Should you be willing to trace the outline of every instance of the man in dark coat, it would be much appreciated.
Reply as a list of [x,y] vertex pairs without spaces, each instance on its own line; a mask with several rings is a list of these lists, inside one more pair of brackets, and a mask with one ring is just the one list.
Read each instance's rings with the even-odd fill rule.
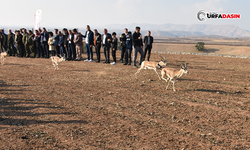
[[11,30],[12,29],[9,29],[8,40],[8,46],[9,52],[9,56],[15,56],[14,47],[14,39],[15,37]]
[[1,29],[2,39],[3,37],[1,45],[2,46],[2,50],[7,52],[7,47],[8,49],[7,40],[8,42],[7,37],[8,36],[4,33],[4,29]]
[[41,35],[41,44],[43,52],[42,55],[43,53],[42,57],[49,58],[49,47],[48,42],[49,36],[47,32],[46,28],[43,28]]
[[69,60],[68,51],[68,40],[67,40],[69,33],[68,35],[68,31],[65,27],[63,30],[64,34],[64,53],[66,56],[65,55],[66,60]]
[[100,51],[102,39],[100,38],[102,38],[100,32],[99,34],[96,28],[94,31],[94,45],[97,57],[97,59],[96,63],[99,63],[100,61]]
[[112,37],[110,33],[106,33],[108,32],[107,29],[104,29],[103,32],[104,34],[102,36],[102,44],[104,51],[105,58],[105,62],[102,63],[110,63],[110,50],[112,39]]
[[[67,42],[68,40],[68,60],[75,60],[76,58],[76,53],[74,39],[74,35],[70,29],[68,32]],[[72,56],[73,54],[73,58]]]
[[27,41],[29,48],[31,52],[31,58],[35,58],[36,53],[35,52],[35,46],[34,35],[32,31],[30,29],[28,32],[28,41]]
[[87,55],[87,60],[86,58],[85,62],[92,62],[93,60],[93,53],[92,49],[93,45],[94,35],[92,31],[91,30],[89,25],[88,24],[86,28],[87,30],[84,36],[82,36],[86,39],[85,40]]
[[121,54],[121,60],[120,58],[121,63],[123,63],[124,55],[125,57],[126,47],[126,37],[128,33],[128,29],[126,27],[124,30],[124,34],[123,32],[122,35],[120,37],[120,42],[122,47]]
[[145,45],[144,54],[144,61],[147,53],[148,52],[147,62],[148,61],[149,61],[151,53],[152,45],[153,41],[153,37],[151,35],[151,31],[148,31],[147,36],[144,37],[144,47]]
[[136,61],[137,57],[137,53],[139,52],[141,56],[139,61],[139,65],[141,65],[142,61],[143,61],[144,57],[143,49],[142,36],[140,32],[140,27],[136,27],[136,31],[133,33],[133,37],[132,37],[134,45],[134,57],[133,62],[134,60],[133,64],[134,63],[133,67],[136,68],[137,68]]
[[23,47],[22,38],[23,38],[22,35],[21,36],[19,29],[17,32],[16,42],[17,52],[18,56],[17,54],[18,57],[23,57],[23,53],[22,48]]

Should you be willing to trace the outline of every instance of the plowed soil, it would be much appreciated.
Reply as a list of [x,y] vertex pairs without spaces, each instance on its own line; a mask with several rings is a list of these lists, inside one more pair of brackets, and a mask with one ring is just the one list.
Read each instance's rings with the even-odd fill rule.
[[[189,74],[183,76],[175,82],[176,92],[172,91],[172,83],[166,91],[167,82],[159,80],[154,70],[142,70],[136,80],[134,74],[138,70],[129,66],[125,66],[119,63],[115,66],[103,63],[66,61],[59,64],[60,70],[55,72],[50,59],[34,58],[36,59],[26,58],[7,57],[4,65],[0,67],[0,149],[167,149],[171,150],[217,149],[250,149],[250,106],[249,59],[228,58],[207,56],[179,55],[166,55],[168,66],[180,70],[179,61],[188,63],[187,67]],[[151,61],[159,61],[159,54],[152,54]],[[82,56],[86,59],[86,53]]]

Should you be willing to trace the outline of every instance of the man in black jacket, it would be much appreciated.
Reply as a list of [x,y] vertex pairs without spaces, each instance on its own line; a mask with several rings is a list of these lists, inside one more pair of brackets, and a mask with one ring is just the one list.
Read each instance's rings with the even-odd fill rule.
[[144,52],[144,61],[147,53],[148,51],[148,55],[147,60],[148,62],[151,54],[152,45],[153,41],[153,37],[151,35],[151,31],[148,31],[147,34],[148,35],[144,37],[144,43],[145,47]]
[[128,33],[128,29],[126,27],[124,30],[124,34],[123,32],[122,35],[120,37],[120,42],[122,47],[121,54],[121,59],[120,60],[122,64],[123,62],[124,57],[126,50],[126,37]]
[[7,47],[8,47],[7,43],[8,39],[7,41],[8,36],[4,33],[4,29],[1,29],[2,39],[3,37],[2,44],[2,50],[6,51],[7,53]]
[[103,32],[104,34],[102,36],[102,43],[104,51],[105,58],[105,62],[102,63],[110,63],[110,50],[112,39],[112,37],[110,33],[106,33],[108,32],[107,29],[104,29]]
[[18,57],[23,57],[23,56],[22,45],[23,47],[22,38],[23,38],[22,35],[21,35],[19,30],[17,31],[16,44]]
[[134,50],[134,55],[133,62],[134,60],[133,64],[134,62],[133,67],[136,68],[137,68],[136,61],[137,57],[137,53],[139,52],[141,56],[140,57],[139,65],[141,65],[142,62],[144,57],[143,54],[144,56],[143,49],[142,36],[140,32],[140,26],[139,28],[137,25],[136,30],[133,34]]
[[47,32],[46,28],[43,28],[41,35],[41,44],[43,52],[42,57],[49,58],[49,47],[48,42],[49,36]]
[[12,32],[10,28],[9,30],[8,39],[8,46],[9,52],[9,56],[15,56],[14,47],[14,40],[15,36]]
[[100,61],[100,50],[101,46],[102,38],[100,33],[98,33],[97,29],[94,29],[94,45],[97,57],[97,59],[96,63],[99,63]]
[[[74,41],[74,35],[70,29],[68,32],[67,42],[68,40],[68,60],[75,60],[76,58],[76,53]],[[72,57],[73,54],[73,59]]]
[[64,34],[64,52],[66,56],[65,55],[66,60],[69,60],[68,51],[68,40],[67,40],[69,33],[68,35],[68,31],[65,27],[63,30]]

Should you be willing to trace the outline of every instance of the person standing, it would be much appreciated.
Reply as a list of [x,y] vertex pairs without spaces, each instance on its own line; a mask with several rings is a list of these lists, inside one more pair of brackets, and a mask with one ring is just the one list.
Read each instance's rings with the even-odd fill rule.
[[58,44],[59,40],[58,29],[55,29],[54,32],[55,32],[54,39],[54,43],[57,55],[59,58],[60,50]]
[[38,30],[35,30],[35,35],[34,40],[36,47],[36,51],[38,55],[37,58],[39,58],[43,55],[42,54],[41,39],[40,34]]
[[25,54],[23,56],[27,58],[29,57],[30,51],[29,53],[28,39],[28,34],[26,29],[24,28],[22,29],[23,33],[23,37],[22,41],[24,45],[24,50],[23,54]]
[[125,59],[125,63],[122,65],[131,65],[131,60],[132,46],[132,35],[130,34],[133,34],[129,31],[126,37],[126,48]]
[[113,32],[112,35],[112,41],[111,46],[113,61],[114,62],[110,64],[112,65],[116,65],[116,55],[117,45],[117,41],[118,41],[116,37],[116,32]]
[[121,63],[123,63],[124,55],[125,57],[126,47],[126,37],[128,33],[128,29],[126,28],[125,27],[124,32],[120,37],[120,42],[122,47],[121,54],[121,60],[120,58]]
[[8,42],[9,56],[15,56],[14,45],[14,40],[15,36],[12,32],[10,28],[8,31],[9,32],[8,37]]
[[[68,43],[68,60],[72,60],[76,59],[76,54],[74,40],[74,35],[70,29],[68,32],[68,39],[67,37]],[[72,56],[73,54],[73,58]]]
[[3,38],[1,30],[0,31],[0,54],[3,50],[2,49],[2,46]]
[[64,36],[61,32],[61,31],[58,32],[59,36],[59,38],[58,45],[60,50],[60,54],[63,58],[64,56]]
[[108,31],[109,30],[105,29],[103,31],[104,34],[102,36],[102,43],[104,51],[105,58],[105,62],[102,63],[110,63],[110,50],[111,44],[109,44],[113,41],[112,40],[111,34],[107,33]]
[[48,42],[49,36],[47,32],[46,28],[44,28],[42,29],[41,38],[41,43],[43,44],[41,44],[43,52],[42,55],[43,53],[42,57],[45,58],[43,57],[48,58],[49,58],[49,53],[48,55],[49,52],[48,47],[49,49]]
[[75,45],[76,49],[76,57],[75,61],[81,61],[81,55],[83,47],[82,36],[81,35],[77,33],[77,29],[73,29],[74,37],[74,42],[76,46]]
[[99,63],[100,61],[100,53],[101,43],[102,39],[101,38],[101,34],[96,30],[98,29],[94,29],[94,45],[97,57],[97,59],[96,63]]
[[17,32],[16,40],[17,54],[18,57],[23,57],[23,53],[22,48],[23,47],[22,38],[23,38],[22,35],[21,36],[19,29]]
[[65,28],[63,28],[64,36],[64,53],[66,56],[65,57],[67,61],[68,59],[69,56],[68,55],[68,39],[67,41],[68,35],[68,30]]
[[143,51],[143,47],[142,36],[140,32],[140,26],[139,28],[137,25],[136,30],[133,34],[133,37],[132,37],[134,44],[134,51],[133,66],[135,68],[137,68],[136,61],[138,52],[139,52],[141,56],[140,57],[139,64],[140,66],[142,62],[144,57],[143,55],[144,55]]
[[1,46],[2,44],[2,50],[7,52],[7,47],[8,49],[7,40],[8,42],[7,37],[8,36],[4,33],[4,29],[1,29],[2,38],[3,38],[2,42]]
[[30,58],[35,58],[36,54],[35,51],[36,53],[35,48],[35,46],[34,35],[32,31],[30,29],[28,32],[28,37],[27,44],[29,47],[31,55]]
[[148,31],[147,34],[148,35],[144,37],[144,43],[145,47],[144,52],[144,60],[145,60],[147,52],[148,52],[147,62],[148,61],[149,61],[151,53],[152,45],[153,41],[153,37],[151,35],[151,31]]
[[93,52],[92,50],[94,37],[93,33],[90,29],[90,27],[88,24],[86,28],[87,30],[83,36],[85,39],[86,48],[87,54],[87,60],[86,58],[85,62],[92,62],[93,60]]
[[51,56],[55,56],[55,51],[56,53],[55,49],[56,50],[54,43],[55,41],[53,35],[53,33],[51,32],[49,32],[49,39],[48,40],[49,50],[51,54]]

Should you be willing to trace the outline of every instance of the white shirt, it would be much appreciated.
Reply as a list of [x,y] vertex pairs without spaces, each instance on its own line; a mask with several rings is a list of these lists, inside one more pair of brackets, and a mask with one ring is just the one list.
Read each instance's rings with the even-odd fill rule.
[[150,36],[148,36],[148,44],[146,45],[150,45]]
[[44,36],[43,41],[46,41],[46,38],[44,32],[43,34]]
[[69,42],[70,45],[71,43],[71,34],[69,34],[68,38],[70,39]]
[[105,44],[106,38],[106,36],[108,35],[104,34],[103,39],[103,44]]
[[89,31],[87,31],[87,34],[85,38],[85,43],[88,44],[89,42],[88,35],[89,37]]

